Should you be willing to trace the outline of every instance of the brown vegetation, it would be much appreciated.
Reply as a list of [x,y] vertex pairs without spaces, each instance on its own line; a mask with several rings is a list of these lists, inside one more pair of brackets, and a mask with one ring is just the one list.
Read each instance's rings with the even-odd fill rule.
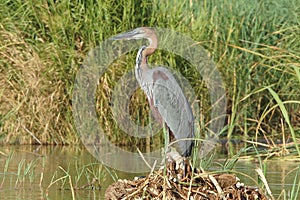
[[[1,57],[0,80],[0,130],[2,139],[0,143],[23,144],[60,144],[65,142],[67,138],[63,138],[68,133],[73,133],[71,124],[65,122],[64,116],[62,114],[69,105],[65,98],[65,85],[60,79],[59,74],[56,70],[54,64],[54,60],[48,52],[55,50],[51,44],[47,45],[43,45],[43,49],[36,49],[26,41],[22,32],[16,28],[12,31],[5,30],[4,26],[0,26],[0,53]],[[43,40],[37,42],[42,44]],[[43,54],[43,59],[39,56]]]
[[192,172],[192,167],[188,160],[185,160],[184,169],[181,168],[177,169],[175,162],[167,162],[166,167],[166,171],[162,168],[158,171],[156,171],[143,178],[138,178],[135,180],[119,180],[108,187],[106,191],[105,198],[110,200],[121,199],[197,199],[201,200],[216,199],[228,199],[243,200],[247,199],[252,200],[256,199],[263,200],[269,199],[259,188],[255,187],[246,186],[233,174],[210,174],[196,168]]

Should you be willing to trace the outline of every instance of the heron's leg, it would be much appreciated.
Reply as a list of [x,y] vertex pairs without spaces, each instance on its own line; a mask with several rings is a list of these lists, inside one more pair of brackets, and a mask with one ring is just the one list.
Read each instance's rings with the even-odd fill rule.
[[164,144],[163,153],[165,158],[166,155],[169,150],[169,145],[170,141],[169,136],[169,129],[165,123],[163,123],[163,128],[164,140]]
[[169,144],[171,143],[172,139],[172,133],[165,123],[163,129],[165,136],[165,146],[164,151],[165,157],[165,161],[171,162],[175,161],[177,163],[181,163],[183,162],[183,158],[182,157],[178,152],[175,147],[170,146]]
[[161,165],[163,165],[167,162],[168,158],[169,145],[170,141],[169,136],[169,129],[166,124],[167,123],[163,123],[163,127],[164,143],[164,147],[162,149],[162,154],[163,158],[161,162]]
[[186,159],[179,154],[174,147],[170,147],[169,150],[170,148],[169,152],[165,153],[165,157],[161,164],[161,169],[166,169],[166,166],[170,166],[170,164],[175,167],[173,169],[177,171],[178,170],[182,171],[180,172],[182,173],[178,173],[178,180],[179,180],[183,177],[185,177],[186,165]]

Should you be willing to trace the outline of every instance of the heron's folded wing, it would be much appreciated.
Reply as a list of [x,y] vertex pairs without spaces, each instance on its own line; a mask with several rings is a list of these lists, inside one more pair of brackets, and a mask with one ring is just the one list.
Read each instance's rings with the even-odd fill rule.
[[[153,88],[153,94],[154,106],[157,107],[159,112],[163,119],[174,135],[177,140],[194,137],[193,128],[194,124],[193,123],[193,117],[191,109],[187,100],[180,87],[173,76],[168,75],[168,79],[164,78],[157,77],[154,83]],[[184,156],[190,148],[192,141],[190,140],[182,140],[177,143],[182,153]]]

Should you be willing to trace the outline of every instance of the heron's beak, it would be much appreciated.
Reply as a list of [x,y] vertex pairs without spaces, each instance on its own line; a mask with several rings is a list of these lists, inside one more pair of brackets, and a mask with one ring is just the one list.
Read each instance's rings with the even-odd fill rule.
[[119,34],[115,36],[110,38],[112,40],[120,40],[124,39],[128,40],[133,39],[139,39],[137,38],[136,37],[138,33],[137,34],[136,30],[134,30],[129,32]]

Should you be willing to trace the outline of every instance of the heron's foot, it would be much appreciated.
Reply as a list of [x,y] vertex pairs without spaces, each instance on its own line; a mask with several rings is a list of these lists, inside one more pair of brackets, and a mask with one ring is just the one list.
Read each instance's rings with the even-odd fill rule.
[[183,171],[185,164],[185,158],[180,155],[176,150],[175,148],[171,147],[169,151],[167,152],[164,161],[163,159],[161,164],[162,166],[163,167],[165,163],[175,163],[175,170],[182,169]]
[[165,154],[165,158],[162,162],[161,165],[160,170],[165,170],[166,168],[166,173],[168,174],[169,180],[172,180],[173,182],[177,182],[181,180],[182,180],[182,178],[186,177],[186,174],[191,173],[189,172],[193,169],[192,167],[189,159],[181,156],[176,150],[176,149],[171,147],[169,151]]

